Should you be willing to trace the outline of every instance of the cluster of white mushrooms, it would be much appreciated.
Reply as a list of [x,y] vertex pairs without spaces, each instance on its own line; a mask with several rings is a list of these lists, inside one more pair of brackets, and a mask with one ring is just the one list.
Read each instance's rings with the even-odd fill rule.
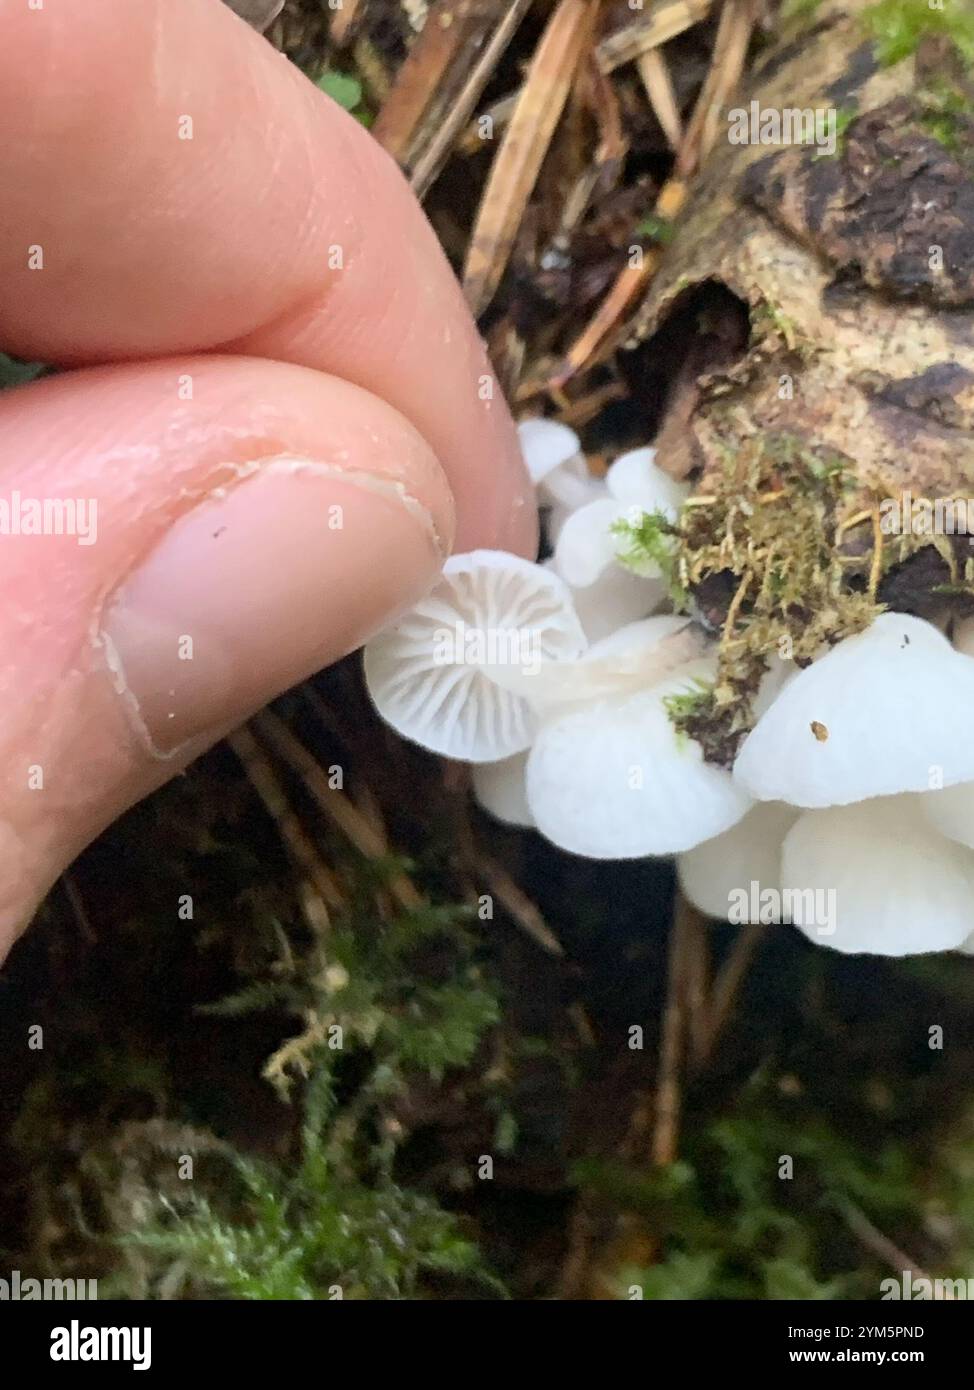
[[974,623],[961,624],[952,642],[934,626],[910,615],[884,612],[867,631],[838,643],[803,670],[776,658],[757,700],[758,719],[729,771],[705,761],[699,745],[674,728],[669,701],[710,684],[717,668],[713,642],[690,620],[666,611],[665,585],[652,563],[639,575],[620,565],[616,523],[659,512],[674,520],[689,490],[656,467],[650,447],[619,456],[602,480],[592,477],[574,432],[554,422],[534,419],[521,425],[522,446],[545,516],[552,558],[536,564],[493,550],[453,556],[432,594],[365,648],[365,672],[370,695],[383,718],[403,736],[441,755],[473,764],[475,795],[488,812],[509,824],[535,828],[565,851],[602,860],[675,855],[683,891],[704,913],[737,921],[792,921],[812,938],[842,951],[900,955],[974,946]]

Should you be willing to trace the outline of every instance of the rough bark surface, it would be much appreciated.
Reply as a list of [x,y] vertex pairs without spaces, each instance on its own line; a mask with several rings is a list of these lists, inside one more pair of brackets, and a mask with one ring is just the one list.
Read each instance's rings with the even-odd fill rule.
[[[738,350],[718,350],[703,372],[695,367],[675,390],[660,441],[662,464],[679,477],[698,470],[702,492],[730,448],[760,432],[794,435],[812,450],[845,459],[863,488],[844,502],[850,515],[870,497],[911,492],[932,497],[968,496],[974,484],[974,124],[970,118],[971,82],[950,43],[935,34],[922,39],[915,53],[888,67],[881,66],[864,18],[864,0],[824,1],[802,31],[789,34],[762,60],[740,105],[756,99],[762,108],[834,108],[845,126],[834,157],[807,146],[719,145],[704,171],[669,255],[637,317],[632,346],[651,337],[705,285],[721,284],[746,307],[751,329]],[[937,122],[937,102],[949,88],[950,123]]]

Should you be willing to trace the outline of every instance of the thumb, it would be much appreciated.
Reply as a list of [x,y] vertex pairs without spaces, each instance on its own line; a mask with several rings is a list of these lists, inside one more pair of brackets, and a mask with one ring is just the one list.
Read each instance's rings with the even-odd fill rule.
[[453,503],[439,464],[415,429],[392,408],[356,386],[300,367],[256,359],[205,357],[94,369],[39,382],[0,396],[0,433],[6,446],[0,472],[0,796],[0,958],[64,866],[115,816],[175,773],[270,698],[356,647],[432,585],[453,537]]

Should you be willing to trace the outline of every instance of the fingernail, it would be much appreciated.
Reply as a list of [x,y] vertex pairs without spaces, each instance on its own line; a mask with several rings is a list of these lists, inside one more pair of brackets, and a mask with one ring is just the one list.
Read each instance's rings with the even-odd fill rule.
[[240,722],[274,696],[357,647],[392,615],[422,597],[434,580],[442,560],[431,515],[395,483],[295,459],[274,459],[231,489],[211,496],[176,520],[163,539],[106,603],[96,644],[102,648],[112,679],[138,731],[154,754],[165,757],[192,739]]

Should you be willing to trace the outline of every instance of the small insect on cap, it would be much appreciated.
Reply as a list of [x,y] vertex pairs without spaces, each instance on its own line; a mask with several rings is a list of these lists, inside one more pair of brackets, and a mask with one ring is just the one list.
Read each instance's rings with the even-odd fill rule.
[[845,805],[872,797],[930,790],[934,774],[943,787],[974,780],[974,740],[970,732],[974,695],[974,659],[956,651],[936,628],[921,619],[898,613],[883,613],[866,631],[844,640],[787,682],[741,747],[734,769],[735,780],[756,799],[785,801],[808,809]]

